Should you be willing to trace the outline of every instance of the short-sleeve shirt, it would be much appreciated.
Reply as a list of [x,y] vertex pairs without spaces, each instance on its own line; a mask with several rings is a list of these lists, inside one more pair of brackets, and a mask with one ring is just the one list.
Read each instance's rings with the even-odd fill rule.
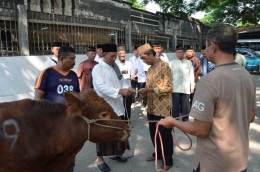
[[57,66],[52,66],[42,71],[39,75],[36,80],[35,87],[35,89],[38,89],[44,92],[44,100],[47,100],[53,102],[65,103],[65,100],[63,96],[63,93],[67,91],[71,91],[80,92],[78,79],[76,74],[74,71],[70,70],[70,71],[66,73],[62,73],[55,67]]
[[203,77],[197,84],[196,90],[193,101],[190,115],[196,119],[201,121],[212,122],[210,130],[207,136],[204,138],[197,137],[197,146],[195,156],[194,170],[198,168],[199,163],[201,172],[212,172],[216,171],[235,172],[243,171],[247,168],[247,164],[249,147],[249,135],[248,137],[252,109],[256,111],[256,86],[255,81],[251,75],[241,66],[235,63],[231,63],[224,65],[218,66],[215,70]]
[[94,61],[84,60],[86,61],[81,62],[78,67],[77,71],[77,75],[79,79],[82,79],[80,86],[81,86],[81,92],[83,92],[87,89],[89,88],[93,88],[93,83],[92,74],[91,74],[93,69],[96,64],[98,64],[98,62]]

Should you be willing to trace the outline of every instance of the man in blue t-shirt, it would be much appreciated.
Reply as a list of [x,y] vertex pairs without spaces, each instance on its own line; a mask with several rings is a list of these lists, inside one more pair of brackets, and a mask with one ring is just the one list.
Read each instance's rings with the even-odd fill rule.
[[[56,66],[52,66],[42,71],[39,75],[36,80],[35,87],[35,92],[34,99],[37,100],[47,100],[51,102],[54,102],[65,103],[65,100],[63,96],[63,93],[67,91],[71,91],[80,92],[78,78],[75,72],[71,70],[74,67],[75,63],[75,51],[72,47],[66,46],[61,46],[58,52],[58,62]],[[69,171],[69,172],[73,171],[74,165],[75,167],[75,157],[74,159],[70,166]]]

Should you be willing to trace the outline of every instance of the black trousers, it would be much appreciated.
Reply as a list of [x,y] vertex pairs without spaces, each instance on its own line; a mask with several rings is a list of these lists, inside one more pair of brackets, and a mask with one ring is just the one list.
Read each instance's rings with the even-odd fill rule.
[[126,120],[130,119],[131,115],[131,111],[132,99],[132,95],[131,95],[127,97],[124,96],[123,98],[123,102],[125,110],[124,120],[125,119]]
[[[173,151],[173,138],[171,133],[172,129],[169,129],[162,126],[158,126],[160,127],[158,129],[162,137],[163,146],[164,150],[164,154],[166,163],[167,166],[173,164],[173,157],[172,159]],[[150,135],[153,145],[154,146],[155,146],[154,142],[154,138],[156,129],[156,123],[152,122],[153,123],[149,123],[149,127]],[[161,146],[160,142],[159,135],[157,137],[157,157],[160,159],[162,159]],[[157,116],[147,113],[147,119],[150,120],[160,120],[164,118],[165,117]],[[154,158],[155,157],[155,153],[153,153]]]
[[[189,94],[177,93],[172,93],[172,114],[173,118],[179,117],[180,109],[181,107],[182,115],[186,115],[189,114],[190,109],[190,105],[189,100],[190,96]],[[184,117],[183,120],[184,121],[188,120],[189,117],[187,116],[188,117]]]
[[190,110],[192,108],[192,104],[194,95],[195,94],[195,90],[194,88],[194,92],[190,94]]
[[[138,91],[138,79],[139,78],[135,77],[135,80],[131,80],[131,86],[134,91]],[[137,100],[138,96],[138,92],[134,92],[132,95],[133,102],[135,102]]]
[[[146,84],[146,82],[139,82],[138,85],[138,90],[141,88],[145,88]],[[146,106],[147,104],[147,98],[144,98],[143,101],[143,105]]]

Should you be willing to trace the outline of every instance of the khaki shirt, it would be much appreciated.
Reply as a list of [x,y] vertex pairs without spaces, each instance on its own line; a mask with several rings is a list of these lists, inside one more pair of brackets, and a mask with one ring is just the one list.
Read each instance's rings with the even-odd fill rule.
[[249,147],[249,129],[252,110],[256,110],[256,85],[252,76],[241,66],[235,63],[231,63],[224,65],[218,66],[215,70],[204,76],[197,84],[190,115],[196,119],[202,121],[211,122],[211,126],[208,135],[204,138],[197,137],[197,145],[196,149],[194,169],[196,169],[200,163],[200,172],[239,172],[244,170],[247,168],[247,164]]

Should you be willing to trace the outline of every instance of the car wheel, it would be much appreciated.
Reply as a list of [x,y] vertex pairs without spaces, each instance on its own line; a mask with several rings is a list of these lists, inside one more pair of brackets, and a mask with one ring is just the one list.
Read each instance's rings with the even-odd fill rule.
[[260,74],[260,64],[257,69],[257,73]]

